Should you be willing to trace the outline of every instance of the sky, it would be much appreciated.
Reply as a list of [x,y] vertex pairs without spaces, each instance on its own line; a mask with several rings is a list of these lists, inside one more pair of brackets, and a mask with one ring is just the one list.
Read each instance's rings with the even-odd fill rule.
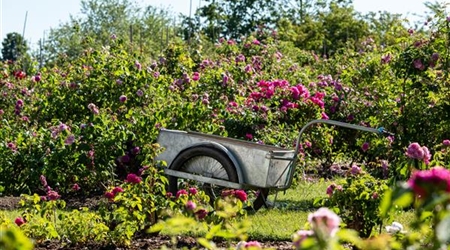
[[[37,48],[38,40],[46,36],[51,28],[57,28],[59,24],[64,23],[70,20],[70,15],[76,16],[80,15],[81,0],[0,0],[0,32],[1,42],[9,32],[17,32],[24,35],[29,45],[33,48]],[[419,14],[423,15],[426,9],[424,4],[425,0],[353,0],[356,11],[363,13],[371,11],[387,11],[394,13],[401,14],[412,20],[423,20],[413,14]],[[137,2],[144,6],[151,5],[158,7],[163,7],[175,13],[181,12],[188,16],[191,0],[137,0]],[[196,8],[206,1],[199,0],[192,0],[192,13],[194,13]]]

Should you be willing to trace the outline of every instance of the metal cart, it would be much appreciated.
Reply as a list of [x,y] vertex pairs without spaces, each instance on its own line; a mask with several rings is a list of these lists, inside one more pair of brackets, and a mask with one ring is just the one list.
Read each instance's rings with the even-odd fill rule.
[[295,149],[288,149],[214,135],[195,132],[190,132],[175,130],[161,129],[157,141],[165,150],[156,159],[166,161],[167,166],[164,170],[169,179],[169,192],[176,193],[179,187],[179,179],[191,180],[200,183],[201,187],[213,200],[217,195],[217,187],[250,190],[256,191],[252,208],[256,210],[265,205],[269,190],[286,190],[291,186],[293,178],[302,135],[304,131],[312,125],[321,123],[380,134],[386,133],[382,127],[378,129],[329,120],[313,120],[306,124],[299,132]]

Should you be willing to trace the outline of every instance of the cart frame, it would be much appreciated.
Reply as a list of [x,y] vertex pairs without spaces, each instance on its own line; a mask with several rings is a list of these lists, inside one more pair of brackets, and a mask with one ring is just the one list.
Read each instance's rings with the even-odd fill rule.
[[[379,129],[330,120],[313,120],[304,125],[299,132],[296,142],[295,150],[292,150],[235,139],[195,132],[188,132],[176,130],[171,130],[161,129],[158,138],[158,143],[166,150],[156,158],[167,162],[167,167],[163,169],[166,175],[225,187],[235,189],[266,189],[285,190],[289,188],[292,184],[299,153],[302,136],[305,131],[314,124],[325,124],[357,130],[379,134],[383,134],[388,133],[381,126]],[[238,178],[238,182],[233,182],[226,180],[208,177],[207,174],[190,173],[173,169],[172,162],[183,152],[193,149],[199,147],[205,147],[213,149],[223,153],[229,158],[236,171]]]

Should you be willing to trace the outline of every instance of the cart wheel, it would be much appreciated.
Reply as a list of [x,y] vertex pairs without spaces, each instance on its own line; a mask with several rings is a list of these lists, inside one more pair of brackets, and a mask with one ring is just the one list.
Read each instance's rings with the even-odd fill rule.
[[[226,154],[216,149],[204,146],[199,146],[185,151],[179,154],[171,164],[171,169],[212,178],[234,182],[238,183],[238,177],[233,164]],[[201,183],[193,181],[198,186],[203,189],[210,198],[212,203],[221,193],[224,188],[216,185],[205,183]],[[169,191],[175,194],[183,183],[179,180],[180,178],[172,176],[169,176]]]

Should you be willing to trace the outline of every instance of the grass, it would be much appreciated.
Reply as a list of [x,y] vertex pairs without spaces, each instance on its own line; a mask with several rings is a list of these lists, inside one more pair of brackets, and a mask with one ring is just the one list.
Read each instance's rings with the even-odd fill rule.
[[273,240],[290,240],[293,233],[298,230],[304,227],[307,221],[308,214],[315,210],[313,203],[316,198],[325,196],[326,187],[332,182],[320,180],[315,182],[302,182],[297,185],[285,191],[281,191],[277,194],[271,194],[268,199],[272,201],[275,199],[275,204],[273,208],[267,209],[263,209],[255,213],[248,216],[251,226],[248,233],[251,238]]
[[[325,190],[332,181],[319,180],[315,182],[303,182],[298,185],[278,194],[274,208],[268,209],[263,209],[253,214],[248,215],[248,219],[251,225],[248,233],[250,238],[272,240],[291,240],[292,233],[304,228],[307,223],[308,214],[318,209],[313,205],[315,199],[319,197],[326,197]],[[398,211],[393,215],[394,220],[399,222],[405,226],[405,230],[408,230],[414,216],[413,211]],[[276,195],[271,195],[268,199],[273,200]]]

